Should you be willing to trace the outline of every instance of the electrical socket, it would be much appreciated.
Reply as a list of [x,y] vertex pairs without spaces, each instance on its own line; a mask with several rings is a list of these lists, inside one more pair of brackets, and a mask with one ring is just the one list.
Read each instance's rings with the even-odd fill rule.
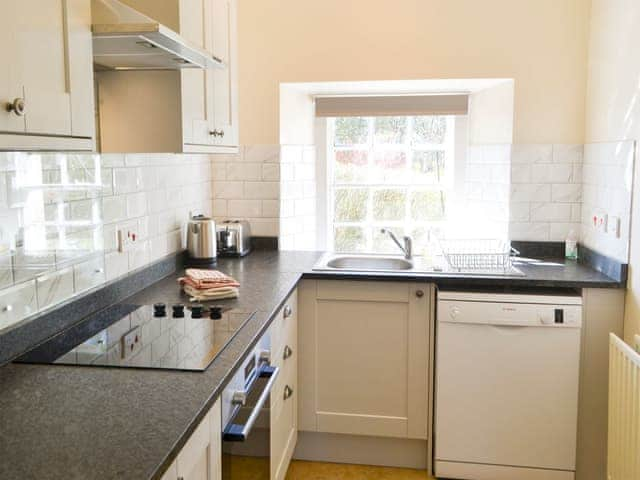
[[127,229],[117,229],[117,248],[118,252],[125,252],[130,250],[136,242],[138,237],[137,232]]
[[121,337],[121,343],[122,359],[125,360],[134,355],[141,350],[142,346],[141,330],[140,326],[136,326]]
[[594,229],[603,233],[606,233],[607,229],[607,214],[600,211],[595,211],[592,216],[592,225]]

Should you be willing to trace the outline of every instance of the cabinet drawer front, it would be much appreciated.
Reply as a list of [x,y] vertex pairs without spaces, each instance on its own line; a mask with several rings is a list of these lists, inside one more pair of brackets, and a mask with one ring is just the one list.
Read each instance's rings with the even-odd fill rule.
[[294,337],[297,337],[297,291],[294,291],[287,299],[282,307],[276,315],[271,329],[272,333],[271,342],[272,340],[272,351],[277,352],[282,350],[286,342],[290,343],[294,341]]
[[319,281],[317,285],[317,299],[338,300],[354,300],[388,302],[403,302],[405,303],[409,301],[409,289],[406,283],[380,282],[338,281]]
[[276,480],[282,480],[286,473],[287,469],[295,443],[295,437],[297,433],[296,422],[296,413],[297,395],[296,397],[295,387],[290,397],[282,401],[282,407],[277,414],[274,412],[275,420],[272,420],[271,429],[271,479]]
[[[285,400],[285,390],[288,388],[292,390],[294,396],[297,390],[297,356],[294,352],[292,356],[283,362],[281,373],[274,384],[273,393],[271,400],[271,407],[273,411],[273,415],[277,418],[280,414],[280,412],[284,405],[291,400],[291,397]],[[295,352],[295,351],[292,347],[292,351]]]
[[0,295],[0,329],[5,328],[20,321],[25,318],[37,312],[37,302],[35,281],[30,281],[5,290]]

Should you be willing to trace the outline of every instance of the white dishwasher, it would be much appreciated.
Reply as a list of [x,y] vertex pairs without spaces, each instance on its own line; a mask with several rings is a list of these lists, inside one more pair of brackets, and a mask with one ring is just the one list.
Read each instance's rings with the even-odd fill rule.
[[454,292],[442,291],[438,293],[436,343],[435,472],[437,478],[480,480],[573,480],[575,476],[578,394],[582,314],[581,296],[530,295]]

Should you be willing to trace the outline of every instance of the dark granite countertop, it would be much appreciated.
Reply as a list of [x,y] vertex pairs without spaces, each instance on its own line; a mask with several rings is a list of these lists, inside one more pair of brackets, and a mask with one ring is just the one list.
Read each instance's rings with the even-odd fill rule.
[[[213,403],[230,376],[271,320],[302,276],[310,278],[409,280],[436,282],[439,286],[498,287],[506,285],[544,288],[621,287],[619,282],[575,262],[519,266],[525,277],[472,277],[449,274],[388,274],[315,272],[311,269],[322,254],[315,252],[255,252],[244,259],[220,259],[218,268],[238,279],[242,283],[240,299],[214,302],[229,305],[232,313],[240,315],[257,311],[205,372],[187,372],[15,364],[0,367],[0,478],[8,480],[31,478],[64,479],[136,479],[159,478],[174,458],[199,421]],[[172,275],[128,299],[126,303],[141,303],[185,301],[176,284],[176,275]]]
[[330,270],[315,271],[312,267],[304,272],[304,278],[321,278],[399,281],[423,281],[435,283],[441,288],[472,288],[491,287],[502,288],[506,286],[513,288],[517,287],[528,288],[618,288],[625,287],[624,283],[576,261],[561,259],[545,259],[541,260],[524,258],[515,260],[514,265],[525,275],[489,275],[460,273],[446,270],[441,272],[429,271],[427,266],[422,272],[419,257],[415,261],[417,270],[390,272],[357,272]]

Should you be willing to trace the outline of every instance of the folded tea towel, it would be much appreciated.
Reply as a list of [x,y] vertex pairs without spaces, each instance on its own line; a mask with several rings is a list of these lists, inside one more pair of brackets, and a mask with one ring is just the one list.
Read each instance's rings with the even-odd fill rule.
[[187,269],[185,276],[180,278],[179,281],[182,286],[184,292],[190,296],[192,301],[200,301],[215,300],[229,298],[235,298],[239,296],[239,292],[238,287],[241,285],[235,279],[215,270],[193,269]]
[[225,299],[232,298],[237,298],[239,295],[239,290],[235,287],[218,287],[210,289],[197,289],[187,284],[183,284],[183,289],[186,294],[190,296],[190,301],[204,301]]
[[190,285],[199,289],[207,289],[222,286],[228,286],[239,287],[240,285],[235,279],[217,270],[193,269],[186,269],[186,276],[179,279],[181,283]]

